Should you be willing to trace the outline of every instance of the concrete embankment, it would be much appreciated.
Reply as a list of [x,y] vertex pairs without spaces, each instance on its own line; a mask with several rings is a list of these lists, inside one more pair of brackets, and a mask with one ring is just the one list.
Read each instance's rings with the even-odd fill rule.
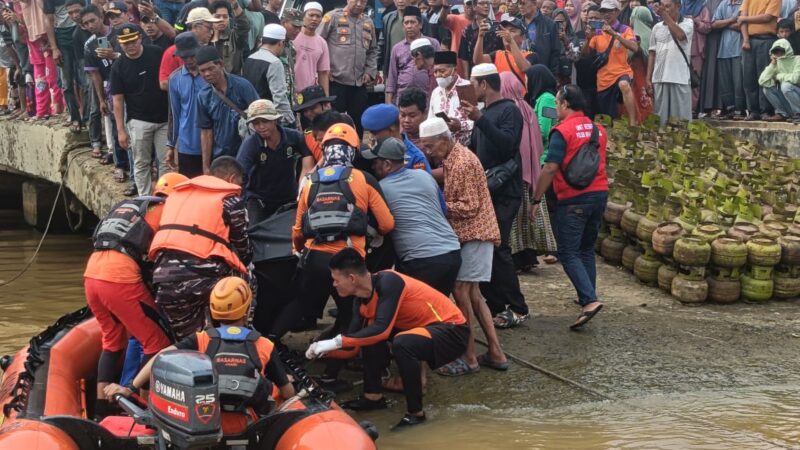
[[757,122],[727,121],[708,120],[707,123],[712,126],[721,130],[722,132],[731,134],[740,140],[770,148],[793,158],[800,158],[800,124],[784,123]]
[[[58,118],[40,122],[0,121],[0,171],[18,175],[31,179],[22,185],[23,203],[27,220],[31,222],[31,214],[49,212],[58,184],[62,182],[69,193],[69,200],[75,210],[75,199],[96,215],[101,215],[122,198],[123,184],[114,182],[112,174],[113,166],[104,166],[99,164],[98,159],[92,158],[87,133],[72,134],[68,128],[62,126]],[[33,224],[41,224],[41,218],[33,219]]]

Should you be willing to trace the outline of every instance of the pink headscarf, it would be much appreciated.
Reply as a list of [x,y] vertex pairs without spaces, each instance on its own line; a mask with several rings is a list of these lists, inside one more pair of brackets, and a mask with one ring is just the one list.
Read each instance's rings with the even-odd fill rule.
[[540,159],[543,152],[543,142],[536,113],[524,99],[523,88],[522,84],[513,72],[508,71],[500,74],[501,82],[501,92],[502,96],[515,102],[523,117],[522,137],[519,150],[521,158],[522,176],[529,190],[534,189],[541,172]]
[[582,4],[582,0],[567,0],[564,2],[571,2],[574,6],[575,12],[575,16],[568,16],[574,32],[576,33],[582,30],[581,20]]

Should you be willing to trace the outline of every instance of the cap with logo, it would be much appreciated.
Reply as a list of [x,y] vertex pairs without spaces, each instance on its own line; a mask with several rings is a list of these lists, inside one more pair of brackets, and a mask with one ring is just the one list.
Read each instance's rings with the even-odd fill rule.
[[138,25],[131,23],[125,23],[119,30],[117,36],[117,40],[119,44],[124,44],[128,43],[133,42],[137,39],[142,35],[142,29]]
[[262,35],[263,38],[271,39],[281,41],[286,39],[286,29],[282,25],[278,24],[269,24],[264,27]]
[[188,15],[186,20],[186,24],[191,24],[197,22],[205,22],[214,23],[221,22],[223,19],[216,18],[212,15],[208,9],[203,7],[198,7],[191,10]]
[[337,96],[326,96],[323,89],[318,85],[313,85],[305,88],[295,96],[295,105],[292,110],[295,112],[300,112],[322,102],[334,102]]
[[106,4],[105,9],[105,13],[121,14],[129,12],[127,6],[124,2],[118,1],[116,2],[110,2]]
[[362,157],[367,160],[371,160],[379,158],[394,161],[403,161],[405,158],[406,146],[404,142],[394,137],[389,137],[379,141],[375,148],[370,150],[365,150],[361,152]]
[[277,120],[282,117],[271,100],[260,99],[252,102],[249,106],[246,112],[247,116],[247,122],[249,123],[257,119],[263,119],[271,121]]
[[420,138],[430,137],[437,136],[441,135],[449,131],[447,124],[442,118],[438,117],[434,117],[426,120],[421,123],[419,129],[419,134]]
[[504,13],[501,18],[500,22],[502,26],[511,26],[516,28],[524,32],[528,29],[522,21],[522,20],[507,13]]

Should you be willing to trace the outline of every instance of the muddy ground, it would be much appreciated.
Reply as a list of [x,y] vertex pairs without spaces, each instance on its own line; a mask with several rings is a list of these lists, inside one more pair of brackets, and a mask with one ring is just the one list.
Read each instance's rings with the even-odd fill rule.
[[[704,304],[696,306],[683,305],[663,291],[642,285],[624,269],[610,266],[598,259],[598,291],[606,307],[583,331],[574,332],[567,329],[577,316],[579,308],[573,302],[575,294],[560,265],[541,265],[530,273],[521,275],[520,282],[534,316],[518,328],[499,331],[502,345],[508,353],[599,391],[615,399],[632,399],[650,396],[670,396],[700,391],[740,390],[757,386],[788,385],[797,386],[800,379],[800,300],[754,304],[740,303],[729,305]],[[489,411],[506,411],[560,408],[603,400],[598,397],[515,362],[506,374],[484,368],[478,373],[453,380],[430,374],[426,393],[426,406],[444,409],[463,404],[479,405]],[[385,420],[396,420],[403,411],[402,395],[389,394],[397,401]],[[339,400],[351,399],[362,391],[358,385],[352,392],[340,394]],[[347,379],[358,380],[361,374],[345,371]],[[318,372],[322,366],[313,362],[311,372]]]

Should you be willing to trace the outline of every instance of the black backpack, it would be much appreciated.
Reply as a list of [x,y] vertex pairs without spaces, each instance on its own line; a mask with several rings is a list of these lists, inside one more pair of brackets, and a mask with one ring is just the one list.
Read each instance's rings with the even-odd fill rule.
[[569,186],[576,190],[582,190],[588,187],[593,182],[597,175],[600,164],[599,139],[599,130],[598,126],[592,123],[593,128],[590,139],[579,148],[574,156],[565,167],[562,167],[561,171],[564,179]]
[[117,250],[129,256],[141,264],[145,261],[150,245],[155,232],[143,218],[151,205],[165,202],[163,197],[143,196],[132,199],[122,201],[114,205],[106,217],[102,219],[97,226],[93,235],[93,246],[95,250]]
[[303,216],[301,226],[305,238],[314,238],[316,243],[331,242],[342,240],[349,240],[351,236],[365,236],[367,231],[367,214],[357,207],[355,197],[350,187],[349,182],[353,169],[349,167],[337,167],[320,169],[312,173],[310,179],[311,183],[308,196],[308,210]]

